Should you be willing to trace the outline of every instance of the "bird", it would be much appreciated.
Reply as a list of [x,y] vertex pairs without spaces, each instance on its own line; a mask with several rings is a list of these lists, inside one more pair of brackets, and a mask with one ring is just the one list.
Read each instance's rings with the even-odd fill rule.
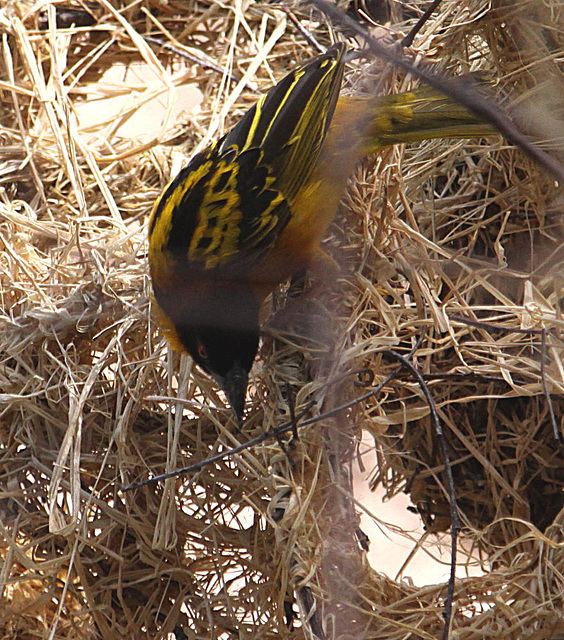
[[437,138],[461,138],[490,135],[492,127],[455,102],[429,88],[387,96],[339,96],[345,67],[345,45],[339,42],[291,71],[267,92],[241,118],[231,130],[189,160],[156,200],[148,224],[149,249],[148,254],[156,319],[173,349],[189,354],[195,363],[220,385],[240,426],[243,422],[249,374],[258,350],[260,334],[259,313],[263,301],[279,284],[316,262],[332,260],[320,248],[355,165],[363,158],[394,144]]

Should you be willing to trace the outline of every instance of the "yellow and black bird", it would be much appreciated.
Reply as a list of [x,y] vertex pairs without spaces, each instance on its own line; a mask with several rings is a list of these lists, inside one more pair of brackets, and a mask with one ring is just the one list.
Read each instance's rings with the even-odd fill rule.
[[158,319],[173,348],[188,353],[205,372],[214,377],[226,395],[240,423],[243,416],[248,376],[259,345],[259,307],[267,295],[280,283],[324,255],[320,245],[333,218],[351,172],[361,158],[393,144],[436,138],[457,138],[492,134],[491,128],[460,105],[428,89],[385,97],[339,97],[344,67],[344,46],[338,43],[319,56],[296,68],[265,94],[225,136],[194,157],[169,184],[155,204],[149,224],[149,259]]

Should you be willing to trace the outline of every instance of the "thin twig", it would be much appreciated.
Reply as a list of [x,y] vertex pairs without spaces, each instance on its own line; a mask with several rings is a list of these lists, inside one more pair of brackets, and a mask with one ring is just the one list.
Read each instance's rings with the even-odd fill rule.
[[[227,77],[232,81],[236,83],[240,82],[241,78],[223,68],[209,60],[200,57],[186,50],[180,48],[168,42],[165,42],[160,39],[153,36],[148,36],[146,35],[142,37],[149,43],[154,44],[166,49],[179,56],[196,63],[202,67],[214,71]],[[256,94],[261,94],[261,92],[255,88],[247,84],[245,84],[246,89]]]
[[[266,431],[260,435],[246,442],[226,450],[192,465],[152,477],[146,480],[139,482],[135,482],[123,487],[123,491],[127,491],[145,486],[171,478],[199,471],[209,465],[219,461],[227,457],[244,451],[272,438],[277,438],[294,428],[293,422],[289,421],[272,430]],[[307,403],[305,407],[296,419],[299,421],[309,410],[316,402],[312,400]],[[318,419],[311,419],[303,422],[302,426],[308,424]]]
[[451,520],[451,557],[449,581],[443,612],[444,624],[442,640],[448,640],[452,613],[452,605],[454,594],[456,570],[457,542],[459,532],[461,527],[458,512],[455,487],[450,460],[442,427],[433,398],[422,376],[409,360],[399,353],[392,350],[390,353],[401,362],[403,366],[409,369],[417,380],[429,407],[441,451],[446,476]]
[[494,127],[511,143],[518,147],[561,183],[564,183],[564,166],[533,143],[522,133],[518,130],[510,119],[500,109],[497,105],[485,99],[483,95],[473,91],[469,91],[467,86],[453,79],[431,73],[420,66],[416,66],[405,57],[401,55],[392,48],[384,46],[367,32],[364,28],[334,5],[324,0],[306,0],[331,19],[352,30],[364,39],[373,54],[386,60],[423,81],[427,84],[466,107],[470,111]]
[[430,18],[439,5],[442,0],[434,0],[430,6],[426,9],[415,25],[409,33],[401,41],[401,45],[406,48],[411,46],[415,37]]
[[306,29],[295,15],[289,8],[283,6],[282,9],[286,14],[290,20],[311,46],[319,52],[322,53],[325,51],[325,47],[324,47],[316,40],[314,36],[310,31]]

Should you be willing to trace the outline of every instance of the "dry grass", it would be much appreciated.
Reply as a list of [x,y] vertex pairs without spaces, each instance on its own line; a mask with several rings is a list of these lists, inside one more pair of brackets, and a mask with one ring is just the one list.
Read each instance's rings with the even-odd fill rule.
[[[438,638],[445,585],[420,588],[387,579],[370,569],[355,537],[358,520],[351,488],[351,467],[362,430],[373,433],[379,462],[373,478],[391,495],[406,489],[432,531],[446,530],[449,523],[441,462],[427,404],[416,382],[402,372],[378,396],[303,430],[289,460],[275,441],[207,467],[193,477],[123,493],[122,484],[197,461],[282,423],[288,416],[287,382],[298,409],[316,399],[316,415],[361,395],[354,372],[366,366],[378,382],[396,367],[390,348],[407,354],[426,330],[413,361],[426,378],[445,428],[465,531],[484,558],[485,576],[457,580],[452,638],[564,638],[563,464],[550,417],[550,400],[561,432],[564,409],[563,316],[564,272],[562,199],[548,177],[500,140],[437,142],[390,150],[359,167],[327,244],[342,266],[342,278],[331,287],[315,283],[300,297],[287,301],[285,290],[278,291],[265,315],[266,336],[253,375],[254,391],[243,433],[237,434],[224,399],[205,376],[168,351],[150,317],[144,224],[156,196],[183,160],[231,125],[256,98],[246,84],[265,90],[290,67],[316,53],[276,4],[146,0],[117,7],[103,0],[91,5],[95,26],[54,29],[55,3],[9,1],[0,10],[2,36],[0,184],[0,417],[0,512],[3,602],[0,608],[0,633],[5,639],[187,637],[301,638],[305,632],[284,625],[284,600],[314,594],[329,638]],[[493,78],[524,124],[548,149],[562,152],[564,18],[559,1],[445,1],[415,42],[414,53],[456,73],[479,70]],[[83,105],[100,103],[102,117],[109,99],[125,95],[120,124],[156,95],[163,101],[162,114],[135,138],[124,136],[114,118],[81,121]],[[355,61],[348,91],[379,85],[385,93],[408,86],[402,74],[380,64]],[[159,35],[180,48],[186,45],[242,79],[238,83],[143,40],[144,34]],[[117,64],[145,63],[153,78],[135,91],[103,80],[105,71]],[[305,8],[295,7],[296,15],[324,46],[340,34]],[[174,94],[188,84],[196,84],[204,96],[196,110],[174,115]],[[417,14],[397,4],[393,5],[394,30],[406,33]]]

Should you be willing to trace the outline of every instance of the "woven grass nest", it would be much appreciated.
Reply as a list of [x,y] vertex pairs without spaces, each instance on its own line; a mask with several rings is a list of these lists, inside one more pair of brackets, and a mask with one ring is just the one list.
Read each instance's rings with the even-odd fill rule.
[[[352,485],[352,469],[362,436],[370,436],[378,460],[370,478],[390,496],[406,491],[430,532],[447,532],[450,522],[444,467],[428,403],[417,380],[404,368],[369,399],[353,403],[398,367],[393,351],[411,356],[436,405],[452,467],[464,535],[481,564],[482,575],[455,580],[451,639],[564,638],[564,463],[561,443],[564,409],[564,266],[562,197],[551,177],[501,139],[431,142],[391,149],[359,166],[325,245],[341,266],[341,277],[332,285],[309,280],[299,296],[281,286],[263,312],[264,339],[252,375],[248,417],[238,433],[224,397],[207,377],[170,351],[151,318],[145,225],[154,199],[186,159],[232,125],[257,97],[295,65],[318,53],[304,32],[310,32],[323,49],[338,38],[356,49],[361,43],[305,4],[167,0],[71,2],[7,0],[0,9],[2,37],[0,183],[0,417],[1,638],[99,638],[436,638],[441,636],[446,584],[420,587],[380,575],[367,562]],[[406,53],[455,75],[478,71],[487,76],[523,128],[558,158],[562,156],[564,10],[559,0],[443,0]],[[299,429],[299,441],[284,445],[274,438],[182,477],[124,492],[126,484],[203,460],[288,421],[291,405],[302,418],[322,418]],[[384,22],[369,29],[389,43],[410,31],[428,2],[338,3]],[[372,58],[357,58],[349,64],[344,92],[398,92],[412,85],[402,72]],[[134,118],[155,101],[161,107],[143,123]],[[188,87],[196,98],[188,108],[176,99]],[[307,604],[315,603],[315,617],[304,623]],[[136,64],[150,75],[130,80]],[[351,408],[322,417],[348,401]]]

